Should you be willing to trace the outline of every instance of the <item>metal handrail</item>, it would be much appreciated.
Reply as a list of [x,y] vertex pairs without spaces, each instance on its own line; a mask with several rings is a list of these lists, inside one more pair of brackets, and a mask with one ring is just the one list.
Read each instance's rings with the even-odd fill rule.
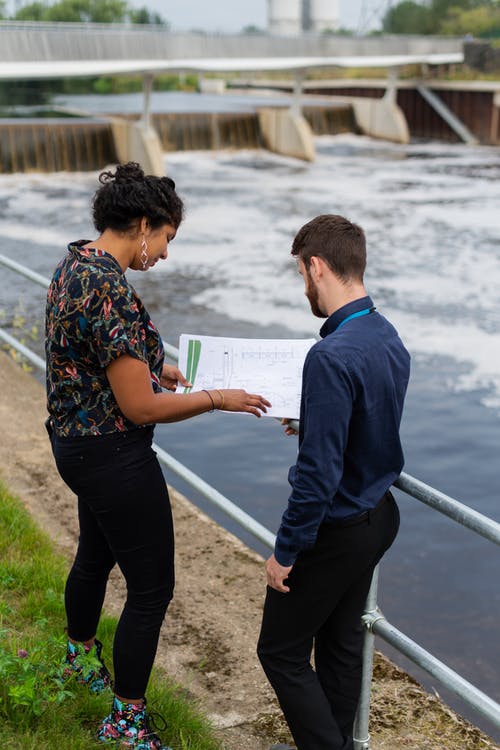
[[45,361],[35,353],[30,350],[23,344],[0,327],[0,339],[1,339],[12,348],[18,351],[39,369],[45,371]]
[[[388,622],[377,607],[378,565],[375,571],[362,620],[365,629],[362,686],[354,732],[354,750],[370,750],[370,737],[368,731],[374,645],[374,634],[378,635],[460,697],[494,724],[500,728],[500,705]],[[393,485],[400,490],[438,511],[477,534],[496,544],[500,544],[500,524],[482,514],[403,472]],[[270,549],[274,548],[275,537],[271,532],[165,451],[155,444],[154,447],[160,461]],[[0,338],[19,351],[37,367],[44,370],[45,362],[0,327]],[[49,284],[48,280],[0,254],[0,263],[45,287]],[[178,350],[170,345],[165,345],[166,354],[175,361],[178,357]],[[298,422],[294,419],[289,425],[298,430]]]
[[493,542],[500,545],[500,524],[476,511],[468,506],[446,495],[406,473],[402,472],[399,478],[394,482],[394,486],[414,498],[424,503],[465,527]]

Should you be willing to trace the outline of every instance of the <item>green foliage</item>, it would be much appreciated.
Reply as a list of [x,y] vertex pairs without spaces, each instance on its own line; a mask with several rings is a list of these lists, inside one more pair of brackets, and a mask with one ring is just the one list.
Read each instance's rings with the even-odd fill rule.
[[0,81],[0,107],[44,105],[50,102],[52,87],[51,82],[45,81],[26,80],[22,81]]
[[253,35],[257,35],[265,33],[263,29],[255,25],[251,24],[242,28],[241,33],[244,34]]
[[142,79],[139,77],[101,77],[94,80],[92,84],[92,92],[99,94],[118,94],[123,93],[138,92],[142,90]]
[[145,7],[137,9],[130,9],[128,13],[129,19],[133,24],[139,24],[160,25],[166,29],[170,28],[168,22],[158,13],[150,10]]
[[484,37],[491,36],[498,36],[500,32],[500,3],[496,0],[433,0],[427,3],[414,0],[403,0],[388,10],[383,19],[383,30],[388,33],[409,34],[443,34],[462,35],[471,34]]
[[334,34],[337,36],[349,37],[353,37],[355,35],[355,31],[351,29],[343,27],[340,27],[335,30]]
[[488,0],[462,0],[431,0],[430,5],[430,9],[436,24],[440,25],[452,9],[466,10],[486,4],[489,4]]
[[441,29],[444,34],[459,35],[471,34],[475,37],[500,37],[500,5],[482,5],[482,6],[465,10],[461,10],[457,8],[451,8],[446,18],[441,25]]
[[[39,330],[37,324],[29,325],[25,316],[23,307],[20,301],[17,306],[8,322],[7,317],[4,310],[0,308],[0,320],[4,325],[6,324],[14,330],[14,335],[21,344],[26,345],[28,338],[30,342],[39,341]],[[3,344],[2,348],[7,351],[14,360],[19,363],[24,371],[29,372],[33,369],[24,356],[19,352],[8,344]]]
[[55,5],[47,7],[45,20],[55,22],[71,21],[80,22],[109,23],[126,21],[127,11],[127,3],[123,0],[59,0]]
[[28,4],[20,8],[15,14],[13,18],[20,21],[40,21],[45,20],[44,16],[46,8],[43,2],[36,1]]
[[165,74],[155,77],[153,84],[154,91],[198,91],[198,76],[195,74],[185,74],[181,75],[169,74]]
[[432,33],[432,26],[433,18],[431,9],[427,6],[421,4],[412,0],[404,0],[393,7],[391,7],[385,15],[382,22],[384,31],[388,33],[401,34],[427,34]]
[[63,667],[57,663],[64,649],[65,637],[56,638],[52,637],[42,644],[29,645],[29,649],[17,648],[14,644],[19,641],[16,633],[4,628],[0,633],[0,715],[3,720],[12,722],[25,727],[42,715],[53,704],[59,705],[69,698],[74,697],[72,693],[59,677]]
[[[4,750],[57,750],[68,747],[72,750],[96,750],[95,731],[102,718],[109,712],[112,694],[108,691],[96,696],[71,678],[63,683],[61,677],[66,639],[62,629],[65,619],[63,595],[68,562],[54,553],[50,540],[39,530],[23,507],[0,482],[0,747]],[[155,670],[148,692],[148,703],[152,710],[161,713],[169,725],[163,740],[180,750],[221,750],[207,721],[186,697],[186,693]],[[102,617],[98,635],[109,655],[116,623],[116,618]],[[83,669],[93,669],[92,655],[80,656]]]
[[137,9],[129,7],[127,0],[57,0],[51,4],[40,0],[36,0],[20,8],[13,16],[14,20],[28,21],[67,22],[119,23],[129,21],[136,24],[153,24],[168,28],[168,24],[161,15],[144,7]]

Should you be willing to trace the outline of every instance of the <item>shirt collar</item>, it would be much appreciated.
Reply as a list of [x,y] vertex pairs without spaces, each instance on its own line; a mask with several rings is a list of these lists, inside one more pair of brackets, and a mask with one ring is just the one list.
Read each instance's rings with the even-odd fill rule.
[[365,296],[348,303],[337,310],[325,321],[320,330],[320,336],[324,338],[335,331],[341,322],[347,318],[350,315],[365,309],[373,307],[373,302],[369,296]]
[[91,242],[91,240],[82,239],[69,243],[68,250],[71,254],[77,257],[79,261],[88,261],[99,257],[103,263],[109,267],[118,270],[123,273],[121,266],[115,257],[104,250],[97,248],[89,248],[83,247]]

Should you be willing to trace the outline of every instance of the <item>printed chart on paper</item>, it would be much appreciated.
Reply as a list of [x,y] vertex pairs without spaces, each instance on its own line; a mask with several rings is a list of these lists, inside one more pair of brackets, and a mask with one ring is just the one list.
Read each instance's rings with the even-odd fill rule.
[[243,388],[249,392],[260,394],[269,400],[273,406],[267,411],[267,416],[299,419],[302,371],[306,354],[314,343],[316,339],[251,339],[216,337],[187,334],[181,334],[179,342],[179,367],[193,387],[190,389],[178,388],[177,392],[199,391],[203,389],[230,388]]

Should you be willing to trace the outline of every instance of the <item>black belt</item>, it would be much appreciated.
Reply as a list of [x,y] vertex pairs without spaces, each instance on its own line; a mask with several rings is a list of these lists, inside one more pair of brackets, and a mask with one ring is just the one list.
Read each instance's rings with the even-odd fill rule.
[[391,491],[387,491],[378,503],[374,507],[359,514],[324,522],[326,526],[337,528],[340,528],[352,526],[362,523],[366,521],[369,522],[371,517],[374,515],[387,504],[392,497]]

